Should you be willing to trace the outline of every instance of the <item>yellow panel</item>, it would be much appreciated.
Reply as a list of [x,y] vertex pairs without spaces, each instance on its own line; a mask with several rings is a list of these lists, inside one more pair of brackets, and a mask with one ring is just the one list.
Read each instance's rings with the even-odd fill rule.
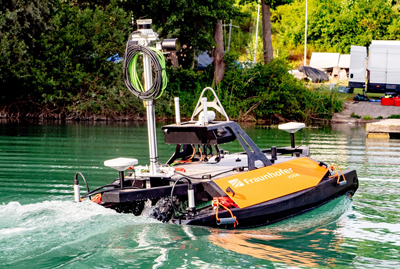
[[[277,164],[257,169],[247,172],[228,177],[215,180],[213,181],[241,208],[251,206],[263,202],[316,186],[321,180],[328,170],[325,166],[319,166],[319,163],[307,157],[301,157]],[[225,192],[229,186],[235,193],[233,197],[231,192]]]

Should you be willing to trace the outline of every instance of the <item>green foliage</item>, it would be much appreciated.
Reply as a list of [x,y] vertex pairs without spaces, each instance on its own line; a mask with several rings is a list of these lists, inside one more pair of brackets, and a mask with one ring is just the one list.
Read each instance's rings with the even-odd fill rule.
[[179,63],[185,68],[191,68],[193,63],[194,57],[199,51],[212,51],[214,45],[214,29],[218,20],[225,20],[242,17],[241,13],[235,4],[236,0],[210,0],[206,1],[200,0],[168,0],[170,1],[159,0],[147,1],[145,5],[142,0],[133,0],[129,1],[120,1],[125,10],[131,11],[135,19],[144,18],[151,18],[155,29],[161,38],[179,38],[183,48],[178,53]]
[[[111,110],[121,112],[121,98],[112,98],[126,95],[127,91],[121,82],[122,72],[121,64],[117,65],[104,60],[117,53],[123,55],[126,40],[129,33],[128,28],[129,15],[112,1],[104,7],[95,5],[81,8],[76,5],[54,1],[47,2],[38,0],[34,3],[36,7],[30,7],[30,1],[15,0],[4,12],[5,16],[0,16],[0,22],[2,39],[2,55],[0,62],[2,95],[0,101],[0,105],[14,104],[16,108],[22,101],[26,109],[26,101],[41,108],[48,113],[75,113],[79,114],[83,112],[101,114],[109,114]],[[27,17],[34,21],[28,23],[35,26],[32,31],[29,26],[26,34],[22,25],[8,26],[14,23],[24,21]],[[19,48],[16,52],[15,47]]]
[[363,116],[363,120],[372,120],[374,119],[370,116],[368,115],[364,115],[366,116]]
[[240,69],[237,67],[231,71],[226,73],[226,77],[221,86],[222,99],[224,100],[229,114],[233,117],[243,119],[251,115],[260,119],[266,119],[276,114],[295,119],[303,118],[303,113],[300,108],[306,98],[300,92],[305,88],[302,84],[291,76],[285,63],[279,60],[275,60],[267,65],[258,64],[254,67],[250,69]]
[[[294,2],[291,0],[264,0],[267,6],[268,5],[274,9],[279,6],[291,3],[292,2]],[[240,0],[239,3],[241,4],[245,4],[253,2],[260,3],[262,2],[258,0]]]
[[390,116],[389,115],[388,119],[400,119],[400,115],[395,114]]
[[[104,116],[145,115],[145,108],[142,102],[134,97],[126,88],[122,79],[122,63],[106,62],[107,58],[117,53],[123,56],[126,41],[132,30],[128,23],[132,19],[126,10],[134,10],[135,20],[142,16],[154,17],[155,27],[161,33],[161,37],[170,37],[177,36],[193,48],[181,53],[195,53],[194,49],[210,49],[213,43],[212,38],[213,28],[217,19],[228,19],[237,14],[237,9],[232,6],[234,1],[211,0],[206,3],[196,0],[152,1],[144,6],[141,1],[71,1],[13,0],[3,6],[0,16],[0,109],[7,112],[34,112],[38,114],[57,115],[76,117],[95,114]],[[235,61],[239,56],[240,46],[225,54],[226,70],[225,78],[215,89],[229,116],[241,120],[263,120],[272,119],[309,120],[313,118],[330,118],[333,113],[341,110],[341,101],[337,98],[336,93],[323,88],[313,89],[307,87],[288,73],[289,67],[283,60],[276,59],[267,65],[258,64],[251,68],[244,68]],[[165,95],[157,101],[156,112],[159,117],[173,117],[173,97],[180,96],[182,116],[190,117],[202,89],[212,85],[214,71],[212,65],[203,71],[192,70],[190,63],[178,68],[167,68],[169,82]]]
[[[0,103],[6,99],[14,99],[24,94],[24,86],[31,85],[32,79],[32,68],[35,64],[33,55],[40,53],[40,46],[37,41],[44,32],[55,30],[50,21],[58,6],[57,1],[50,1],[36,0],[32,1],[16,0],[11,1],[6,1],[2,6],[0,10],[0,85],[1,89],[0,96]],[[25,94],[31,96],[30,91]]]
[[[314,90],[307,87],[288,73],[289,67],[283,60],[275,59],[266,65],[259,64],[251,68],[243,68],[234,61],[236,55],[228,54],[226,58],[227,67],[224,79],[218,86],[216,90],[218,96],[228,115],[234,119],[243,120],[281,120],[286,119],[304,121],[309,121],[314,118],[321,118],[330,119],[334,113],[340,111],[342,107],[342,101],[338,98],[336,93],[323,88]],[[212,84],[212,69],[202,72],[180,68],[168,70],[169,82],[167,89],[171,95],[180,97],[182,116],[190,117],[202,89]]]
[[361,118],[361,116],[356,114],[353,112],[352,112],[350,116],[350,117],[355,118],[359,118],[357,119]]
[[379,116],[375,119],[383,119],[383,117],[381,116]]
[[[388,1],[376,0],[343,0],[319,1],[308,1],[308,29],[307,42],[309,50],[328,52],[350,53],[350,45],[368,46],[372,40],[395,40],[400,38],[400,19],[398,10],[391,5]],[[298,46],[304,47],[305,7],[305,0],[296,0],[292,4],[280,6],[272,13],[273,28],[275,29],[277,46],[283,55],[289,56]]]
[[[175,69],[173,68],[167,68],[168,82],[167,91],[170,96],[163,96],[162,100],[168,97],[173,104],[173,97],[180,97],[180,106],[181,112],[183,117],[190,117],[196,104],[198,98],[202,90],[206,87],[212,85],[213,77],[213,70],[209,69],[212,67],[210,67],[204,71],[198,71],[190,69],[184,69],[181,67]],[[173,114],[168,115],[172,116]]]
[[334,113],[340,112],[343,107],[343,100],[339,98],[339,93],[335,90],[328,90],[330,89],[323,86],[315,89],[311,88],[304,93],[307,97],[305,109],[306,117],[306,121],[310,121],[312,119],[331,119]]

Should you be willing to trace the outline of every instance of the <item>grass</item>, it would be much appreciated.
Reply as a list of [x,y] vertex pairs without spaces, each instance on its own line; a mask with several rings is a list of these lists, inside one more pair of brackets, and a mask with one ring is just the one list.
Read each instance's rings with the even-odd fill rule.
[[[353,96],[359,94],[357,93],[362,94],[363,90],[360,88],[355,88],[354,91],[354,93],[339,93],[338,92],[339,96],[344,96],[347,101],[351,101],[353,100]],[[382,93],[367,93],[365,94],[368,98],[373,99],[378,99],[385,95]]]
[[366,115],[363,117],[363,120],[372,120],[374,119],[370,116]]
[[[337,93],[339,98],[345,102],[349,102],[353,101],[354,94],[355,95],[364,93],[362,88],[355,88],[353,93]],[[365,93],[366,96],[370,99],[381,99],[379,98],[385,95],[382,93]],[[321,88],[321,85],[329,91],[330,86],[330,82],[327,82],[322,84],[315,83],[311,83],[312,87],[315,88]],[[335,84],[335,85],[336,90],[339,86],[343,86],[347,87],[348,82],[347,81],[343,83],[339,83]]]

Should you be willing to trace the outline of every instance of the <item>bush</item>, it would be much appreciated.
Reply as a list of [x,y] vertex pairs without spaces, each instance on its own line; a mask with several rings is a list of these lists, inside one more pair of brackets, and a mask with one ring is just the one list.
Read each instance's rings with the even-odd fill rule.
[[[122,63],[106,62],[107,58],[117,53],[123,55],[127,38],[130,33],[130,15],[118,6],[119,2],[115,0],[103,2],[104,7],[91,2],[78,4],[73,1],[12,0],[0,17],[0,89],[0,110],[10,114],[17,110],[19,114],[73,115],[80,116],[100,115],[116,117],[126,115],[145,116],[145,108],[142,101],[133,96],[125,86],[122,77]],[[240,56],[236,53],[225,54],[226,70],[224,80],[214,87],[228,115],[234,119],[243,120],[289,120],[308,121],[314,118],[328,118],[341,109],[341,101],[337,98],[336,93],[322,88],[313,90],[307,87],[288,73],[289,67],[285,61],[276,58],[266,65],[258,64],[250,68],[244,68],[235,60]],[[213,86],[213,67],[209,66],[203,71],[179,68],[167,68],[169,82],[165,95],[156,101],[156,114],[162,117],[174,117],[173,98],[178,95],[181,100],[181,112],[183,117],[190,117],[198,99],[200,93],[206,86]],[[20,21],[27,21],[21,26]]]
[[372,120],[374,119],[370,116],[367,115],[363,116],[363,120]]
[[388,119],[400,119],[400,115],[395,114],[390,116],[389,115]]
[[[0,99],[0,105],[6,106],[5,110],[15,107],[19,109],[35,109],[42,113],[58,114],[75,113],[107,114],[124,111],[122,102],[127,102],[127,107],[132,108],[132,102],[121,98],[127,91],[120,79],[122,75],[121,65],[105,62],[107,58],[117,53],[122,55],[129,32],[128,28],[129,16],[125,11],[118,7],[116,1],[112,1],[106,6],[81,7],[67,2],[35,0],[35,8],[30,7],[30,1],[13,1],[6,12],[7,16],[0,16],[0,25],[14,25],[11,18],[16,18],[16,22],[31,18],[27,25],[33,25],[26,30],[33,32],[27,40],[18,43],[19,50],[13,50],[12,40],[24,40],[25,34],[18,25],[10,29],[11,34],[0,33],[3,37],[1,49],[6,57],[0,57],[0,70],[2,70],[0,85],[2,92]],[[35,104],[34,108],[26,104]]]
[[[279,59],[274,59],[267,65],[258,64],[251,68],[243,68],[227,54],[226,60],[226,70],[224,78],[220,84],[215,87],[218,96],[228,115],[234,119],[241,120],[288,120],[309,121],[316,118],[330,119],[334,113],[339,112],[342,108],[342,101],[337,97],[337,93],[324,88],[314,89],[308,88],[301,82],[288,73],[289,67],[287,63]],[[212,85],[213,69],[210,67],[204,71],[186,70],[181,68],[168,70],[169,81],[167,89],[170,93],[170,97],[179,96],[181,101],[181,112],[183,116],[190,117],[192,113],[202,89]]]

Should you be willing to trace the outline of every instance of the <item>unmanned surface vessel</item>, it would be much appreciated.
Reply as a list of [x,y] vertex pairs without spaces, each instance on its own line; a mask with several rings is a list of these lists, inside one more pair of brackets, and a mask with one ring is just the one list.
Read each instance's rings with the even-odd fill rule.
[[[154,163],[154,170],[149,166],[137,166],[138,160],[129,158],[119,158],[105,161],[104,164],[119,171],[120,177],[111,184],[100,187],[81,196],[76,192],[76,201],[88,197],[103,206],[125,213],[141,214],[147,199],[153,202],[151,216],[161,221],[182,224],[229,228],[234,227],[243,228],[268,224],[311,209],[344,194],[353,195],[358,188],[358,179],[355,170],[342,171],[336,166],[329,166],[309,158],[309,148],[305,146],[295,146],[294,133],[304,127],[304,123],[288,123],[279,125],[279,129],[287,131],[291,134],[291,147],[273,148],[260,150],[236,122],[230,121],[214,92],[211,88],[207,88],[202,92],[209,90],[215,95],[214,101],[209,102],[204,98],[200,98],[191,121],[162,126],[166,144],[176,144],[176,149],[166,164]],[[238,139],[245,152],[231,154],[221,149],[220,146]],[[206,107],[213,107],[226,118],[222,121],[215,121],[211,118],[216,114]],[[197,121],[193,120],[199,113],[201,118]],[[78,180],[78,172],[75,179],[76,185]],[[124,170],[129,171],[125,176]]]
[[[157,75],[163,72],[162,66],[157,66],[157,61],[162,61],[162,55],[153,49],[148,49],[150,39],[156,39],[150,27],[141,27],[139,23],[148,24],[152,21],[138,21],[139,29],[146,29],[135,32],[129,37],[124,62],[124,77],[127,87],[137,96],[146,102],[150,160],[150,165],[138,166],[138,160],[130,158],[119,158],[105,161],[104,165],[119,171],[119,177],[110,184],[89,191],[81,196],[78,179],[79,174],[86,181],[82,174],[78,172],[74,179],[74,190],[76,203],[88,197],[93,201],[103,206],[124,213],[142,214],[146,201],[152,202],[152,211],[150,215],[160,221],[181,224],[228,228],[241,228],[265,225],[311,209],[344,194],[353,195],[359,186],[356,171],[352,170],[341,171],[336,165],[330,166],[309,157],[309,148],[303,145],[295,146],[294,133],[306,126],[302,123],[288,123],[280,125],[279,128],[290,133],[291,147],[260,149],[236,122],[230,120],[213,89],[207,87],[202,92],[190,121],[181,123],[179,108],[179,98],[175,98],[176,123],[162,127],[165,143],[176,145],[176,149],[166,164],[160,164],[158,160],[155,127],[154,105],[153,100],[159,96],[166,81]],[[145,81],[145,90],[138,90],[141,86],[137,83],[132,62],[136,63],[139,53],[143,58],[143,66]],[[222,149],[220,145],[236,141],[243,147],[243,152],[232,154]],[[207,93],[214,99],[210,101],[205,97]],[[214,120],[217,112],[222,120]]]

